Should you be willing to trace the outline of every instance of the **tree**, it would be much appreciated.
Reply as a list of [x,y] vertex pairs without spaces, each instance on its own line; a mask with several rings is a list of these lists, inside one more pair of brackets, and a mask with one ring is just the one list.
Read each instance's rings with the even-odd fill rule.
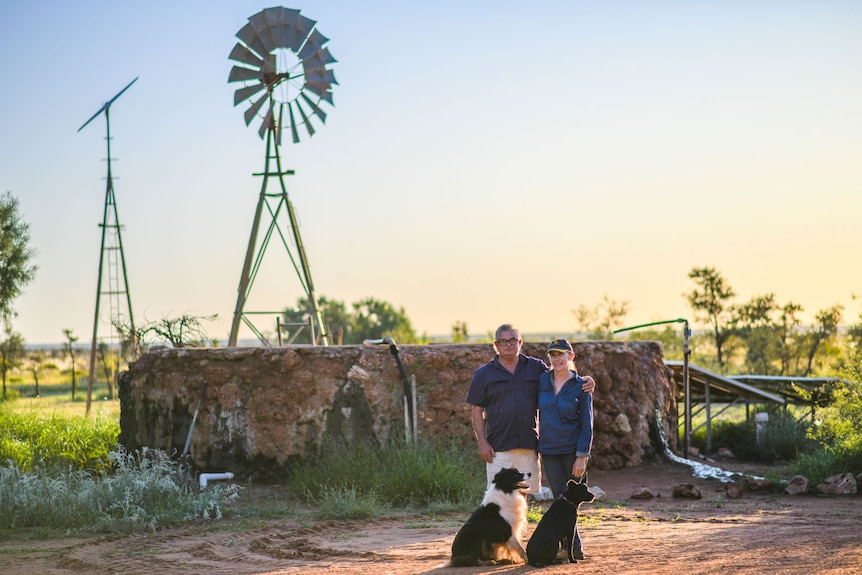
[[772,363],[778,356],[778,330],[773,322],[772,313],[778,309],[774,294],[770,293],[765,295],[753,297],[748,303],[731,307],[732,318],[730,331],[742,337],[746,344],[746,365],[748,372],[754,374],[769,375],[773,374]]
[[[343,343],[348,340],[351,327],[351,316],[344,303],[321,296],[318,300],[318,307],[324,320],[331,341],[337,341],[340,333]],[[289,324],[308,323],[311,313],[311,307],[308,298],[302,297],[297,300],[297,306],[293,308],[286,308],[283,313],[283,321]]]
[[33,377],[35,386],[35,397],[40,397],[39,378],[39,374],[43,367],[43,363],[45,360],[45,356],[43,352],[35,351],[29,354],[28,358],[30,361],[30,371]]
[[[847,333],[847,337],[856,350],[862,350],[862,311],[860,311],[858,317],[858,322],[849,327]],[[858,296],[855,294],[851,294],[852,300],[860,299],[862,296]]]
[[804,311],[802,306],[789,301],[781,308],[781,312],[777,326],[777,336],[778,354],[780,362],[780,368],[779,375],[797,375],[801,345],[803,336],[800,331],[801,321],[798,315]]
[[[114,354],[109,344],[105,342],[99,342],[97,348],[97,353],[108,387],[108,396],[112,401],[115,397],[115,376],[116,372],[119,368],[118,359]],[[95,378],[95,371],[94,374],[94,384],[96,383]]]
[[736,294],[719,272],[715,268],[709,267],[694,268],[689,272],[688,277],[696,282],[697,287],[690,293],[686,297],[696,317],[705,320],[711,327],[713,334],[713,339],[716,349],[716,357],[719,367],[724,366],[723,346],[727,339],[728,335],[725,331],[725,323],[727,319],[728,303]]
[[7,400],[7,377],[9,371],[20,366],[24,355],[24,341],[22,336],[7,329],[6,333],[7,337],[0,344],[0,371],[2,375],[3,399]]
[[410,321],[405,312],[403,307],[396,309],[390,303],[372,298],[367,298],[353,304],[354,311],[351,334],[351,343],[359,343],[366,339],[377,339],[383,337],[391,337],[398,343],[417,343],[417,337]]
[[[666,325],[660,329],[656,327],[636,330],[628,332],[628,340],[654,341],[662,344],[663,357],[668,360],[676,360],[680,361],[684,359],[684,336],[682,333],[682,328],[678,326]],[[692,358],[694,358],[696,351],[693,345],[692,347]],[[695,359],[693,362],[698,363]]]
[[18,200],[8,191],[0,196],[0,319],[8,326],[14,313],[12,305],[15,299],[21,294],[23,287],[33,279],[37,268],[29,263],[34,254],[33,250],[29,246],[29,225],[22,221],[18,212]]
[[623,325],[623,320],[627,314],[630,302],[626,300],[618,302],[609,298],[607,294],[604,294],[602,301],[592,308],[582,304],[576,309],[572,310],[576,324],[575,330],[587,334],[587,338],[592,340],[609,339],[613,337],[613,331]]
[[63,332],[67,339],[66,346],[66,351],[69,355],[71,362],[71,373],[72,377],[71,386],[71,395],[73,400],[75,400],[77,384],[76,358],[74,344],[80,338],[72,335],[72,329],[64,329]]
[[[418,339],[410,321],[403,308],[397,309],[390,303],[372,298],[367,298],[352,304],[352,313],[348,311],[344,303],[321,296],[317,302],[330,334],[343,333],[343,344],[358,344],[367,339],[378,339],[384,337],[391,337],[398,343],[416,343]],[[303,297],[298,299],[296,307],[284,309],[283,317],[286,323],[306,323],[311,313],[308,299]]]
[[208,346],[211,342],[203,326],[203,322],[216,320],[218,313],[210,316],[196,316],[188,314],[184,314],[175,318],[162,318],[156,321],[148,322],[132,331],[131,326],[121,320],[114,320],[112,324],[125,342],[134,342],[134,346],[138,353],[155,343],[167,343],[175,348]]
[[452,334],[452,339],[453,343],[462,343],[468,341],[469,337],[468,334],[468,330],[466,322],[461,321],[457,321],[451,326]]
[[815,317],[816,323],[815,330],[808,335],[808,344],[806,369],[802,375],[809,377],[812,371],[815,357],[821,345],[826,343],[838,333],[838,327],[843,316],[843,306],[838,304],[829,308],[819,311]]

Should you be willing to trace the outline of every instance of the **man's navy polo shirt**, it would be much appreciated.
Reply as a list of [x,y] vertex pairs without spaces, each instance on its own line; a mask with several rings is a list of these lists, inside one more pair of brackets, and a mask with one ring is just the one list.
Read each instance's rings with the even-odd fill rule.
[[537,449],[538,431],[537,409],[538,403],[538,383],[539,375],[547,370],[547,366],[540,360],[521,354],[513,375],[499,363],[499,356],[477,369],[472,378],[466,401],[467,403],[484,408],[486,412],[486,437],[494,450],[502,452],[518,448]]

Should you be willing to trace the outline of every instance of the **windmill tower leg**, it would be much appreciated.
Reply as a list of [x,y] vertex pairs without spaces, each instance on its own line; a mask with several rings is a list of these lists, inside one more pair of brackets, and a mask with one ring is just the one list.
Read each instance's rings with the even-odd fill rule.
[[[100,320],[101,297],[104,293],[111,298],[118,298],[125,295],[131,337],[136,338],[130,293],[128,287],[128,279],[124,254],[121,231],[113,186],[111,164],[109,107],[105,107],[105,111],[107,126],[107,185],[102,225],[101,246],[98,274],[93,333],[90,356],[88,386],[86,408],[86,414],[89,416],[96,373],[96,353],[98,345],[98,332]],[[111,252],[118,252],[122,271],[122,286],[119,277],[115,277],[111,282],[109,277],[107,291],[104,285],[105,255],[109,254],[109,263],[115,255]],[[109,231],[116,234],[117,245],[107,245],[107,239]],[[122,354],[122,341],[118,341],[119,347],[117,354],[118,362],[117,368]],[[114,311],[113,299],[110,306],[112,315]],[[111,320],[120,319],[112,317]]]
[[306,286],[308,300],[310,305],[310,312],[319,334],[321,334],[321,343],[324,345],[330,345],[329,335],[323,320],[322,312],[319,308],[310,269],[302,242],[300,233],[294,209],[292,204],[285,193],[284,200],[287,205],[290,221],[298,251]]
[[[269,128],[267,138],[267,155],[263,177],[263,181],[239,284],[237,301],[228,342],[229,347],[236,347],[240,324],[244,322],[264,343],[268,343],[261,333],[248,318],[245,307],[255,279],[274,230],[281,236],[286,250],[297,272],[309,303],[311,316],[322,345],[329,345],[330,341],[318,303],[294,208],[288,197],[283,177],[294,172],[282,170],[274,128]],[[296,261],[286,242],[277,221],[283,206],[286,211],[290,222],[292,235],[301,269],[297,268]],[[272,218],[265,233],[257,246],[262,220],[265,205]],[[281,193],[268,194],[267,189],[270,176],[279,178]],[[270,161],[275,160],[276,171],[270,171]],[[271,198],[276,203],[275,208],[269,203]],[[312,336],[312,344],[316,343]]]
[[245,304],[253,279],[251,275],[252,266],[263,207],[266,202],[265,190],[266,188],[266,181],[265,179],[257,206],[248,247],[242,270],[238,291],[238,295],[230,332],[228,346],[234,348],[237,344],[238,333],[243,314]]

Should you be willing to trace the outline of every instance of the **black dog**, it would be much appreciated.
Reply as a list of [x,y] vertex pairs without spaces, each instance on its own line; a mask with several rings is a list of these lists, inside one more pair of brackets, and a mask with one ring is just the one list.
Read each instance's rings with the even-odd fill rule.
[[460,529],[452,543],[451,560],[446,566],[458,567],[465,566],[522,563],[526,562],[526,553],[519,539],[523,534],[526,524],[527,503],[523,491],[529,487],[526,481],[531,475],[512,468],[504,468],[496,474],[491,485],[486,492],[481,505]]
[[543,516],[533,533],[526,548],[529,564],[536,567],[542,567],[555,563],[557,554],[561,546],[566,548],[569,563],[577,563],[573,550],[578,510],[581,503],[593,501],[596,496],[588,489],[586,472],[579,482],[572,478],[567,481],[567,489],[551,506]]

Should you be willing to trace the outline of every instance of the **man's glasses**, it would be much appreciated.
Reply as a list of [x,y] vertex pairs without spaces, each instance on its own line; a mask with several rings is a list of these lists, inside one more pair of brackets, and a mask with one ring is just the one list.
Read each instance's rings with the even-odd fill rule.
[[495,343],[499,346],[514,346],[518,344],[519,340],[518,338],[511,338],[509,339],[505,339],[497,340]]

